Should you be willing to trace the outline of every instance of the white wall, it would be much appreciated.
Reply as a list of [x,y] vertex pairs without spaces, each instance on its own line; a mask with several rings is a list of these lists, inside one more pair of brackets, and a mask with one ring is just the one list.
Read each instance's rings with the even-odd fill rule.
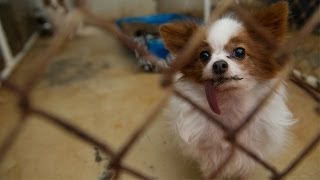
[[[158,12],[177,12],[188,13],[199,17],[203,17],[203,6],[204,8],[203,0],[157,0],[158,4],[157,9]],[[238,0],[241,1],[243,3],[253,5],[258,5],[264,2],[266,2],[266,0]],[[218,1],[219,2],[224,0],[210,0],[213,7],[217,5]]]
[[156,1],[154,0],[91,0],[90,2],[89,0],[89,5],[95,13],[107,18],[117,18],[129,16],[136,16],[152,14],[156,13]]
[[[135,16],[153,14],[156,12],[156,1],[154,0],[87,0],[89,6],[93,11],[94,13],[98,14],[103,17],[108,18],[119,18],[129,16]],[[40,8],[43,7],[41,2],[43,1],[41,0],[35,0],[31,2],[36,6]],[[68,5],[73,0],[66,0]]]
[[187,13],[201,17],[203,16],[203,0],[157,0],[158,4],[157,9],[158,12],[176,12]]
[[[194,15],[203,16],[203,0],[87,0],[90,7],[94,12],[106,18],[119,18],[129,16],[137,16],[144,15],[153,14],[157,12],[179,12],[190,13]],[[27,0],[32,2],[36,7],[41,7],[41,0]],[[256,3],[266,1],[264,0],[242,0],[242,2],[251,3]],[[213,5],[222,0],[211,0],[212,5]],[[70,3],[73,0],[65,0]]]

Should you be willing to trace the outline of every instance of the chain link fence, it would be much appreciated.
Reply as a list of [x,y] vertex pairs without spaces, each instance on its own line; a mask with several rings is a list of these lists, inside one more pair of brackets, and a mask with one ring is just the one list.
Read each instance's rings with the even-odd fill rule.
[[[225,133],[225,139],[232,147],[229,153],[229,157],[225,159],[215,171],[210,174],[209,179],[213,179],[217,177],[222,170],[233,157],[235,150],[241,151],[251,158],[268,171],[271,179],[283,179],[319,144],[320,138],[320,132],[306,144],[305,148],[283,169],[276,169],[274,165],[269,163],[262,159],[256,154],[236,140],[237,135],[242,131],[246,131],[247,126],[255,119],[253,118],[266,103],[282,80],[287,77],[289,71],[284,71],[280,73],[281,78],[269,92],[265,94],[262,100],[258,104],[246,117],[242,124],[233,130],[214,118],[211,112],[209,112],[173,86],[173,76],[191,60],[189,55],[202,38],[204,36],[204,32],[200,30],[196,32],[181,52],[177,56],[175,61],[168,67],[161,64],[159,60],[144,48],[140,46],[116,27],[112,21],[106,20],[92,13],[85,3],[81,3],[72,11],[68,15],[66,26],[58,33],[54,37],[51,44],[39,59],[41,63],[32,74],[32,78],[28,81],[24,87],[20,87],[9,80],[1,79],[2,88],[7,89],[16,95],[19,99],[20,118],[19,122],[6,136],[0,147],[0,162],[2,162],[10,148],[19,135],[22,129],[28,121],[28,116],[33,115],[43,117],[42,119],[49,122],[91,145],[97,147],[111,159],[108,168],[113,171],[112,179],[118,179],[121,173],[128,173],[140,179],[152,179],[149,175],[125,164],[123,160],[133,147],[137,141],[151,125],[172,94],[177,96],[189,103],[198,110]],[[160,101],[154,104],[150,112],[145,115],[144,122],[139,126],[118,151],[116,151],[107,143],[79,128],[66,119],[58,116],[33,105],[30,95],[34,88],[41,78],[54,56],[65,44],[68,39],[69,35],[75,31],[79,22],[78,19],[83,16],[91,20],[95,26],[110,32],[122,42],[124,46],[140,54],[140,56],[157,66],[163,75],[160,83],[165,95]],[[276,55],[276,59],[279,64],[290,67],[296,62],[289,56],[293,51],[306,36],[313,32],[319,23],[320,11],[318,6],[313,13],[304,16],[308,16],[298,32],[280,47]],[[212,13],[209,23],[213,23],[223,13],[228,10],[234,11],[242,20],[247,27],[255,31],[265,43],[273,46],[272,36],[261,27],[256,21],[243,7],[231,0],[226,0],[220,2]],[[318,1],[313,1],[312,5],[317,6]],[[301,1],[293,1],[292,3],[300,4]]]

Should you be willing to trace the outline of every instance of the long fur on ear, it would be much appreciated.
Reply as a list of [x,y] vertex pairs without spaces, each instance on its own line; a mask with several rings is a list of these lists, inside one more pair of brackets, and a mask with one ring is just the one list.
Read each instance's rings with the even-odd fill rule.
[[196,22],[192,21],[178,21],[180,22],[176,22],[165,24],[161,26],[160,27],[160,34],[163,39],[168,50],[173,53],[176,53],[183,48],[183,47],[188,41],[192,35],[197,29],[200,25]]
[[281,1],[270,6],[255,13],[254,14],[255,17],[262,26],[266,28],[266,30],[270,32],[274,37],[277,42],[281,42],[285,36],[285,35],[287,31],[288,21],[288,12],[289,14],[288,7],[288,3],[284,1]]

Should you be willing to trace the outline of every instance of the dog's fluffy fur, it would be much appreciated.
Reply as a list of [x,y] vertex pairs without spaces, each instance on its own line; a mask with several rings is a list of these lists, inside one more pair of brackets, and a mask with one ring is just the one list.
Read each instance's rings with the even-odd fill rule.
[[50,22],[51,24],[52,22],[54,32],[56,33],[62,30],[67,24],[71,22],[71,17],[74,17],[73,21],[76,21],[77,25],[76,31],[70,34],[69,38],[72,39],[75,35],[80,36],[87,36],[92,34],[92,28],[90,29],[83,25],[85,20],[82,15],[79,11],[73,10],[79,5],[75,3],[71,3],[74,1],[68,0],[42,0],[44,10],[47,15]]
[[[259,23],[272,35],[275,46],[271,47],[264,43],[254,31],[246,28],[241,20],[231,15],[226,15],[210,26],[204,26],[192,21],[184,22],[176,22],[160,26],[160,32],[165,42],[166,46],[173,54],[177,54],[187,42],[191,35],[199,28],[205,28],[207,33],[206,37],[195,51],[191,63],[182,69],[175,86],[193,100],[210,111],[203,83],[208,80],[215,81],[219,78],[212,70],[213,63],[221,59],[228,63],[228,69],[224,76],[229,77],[236,76],[242,79],[237,81],[231,80],[216,86],[217,97],[222,115],[214,114],[215,118],[219,120],[230,128],[235,128],[239,126],[247,115],[273,86],[278,77],[279,71],[283,68],[272,61],[278,45],[282,43],[286,33],[288,12],[288,3],[280,2],[252,14]],[[226,159],[231,147],[223,138],[223,131],[216,126],[203,115],[188,103],[174,96],[171,101],[170,106],[173,123],[185,152],[195,158],[199,163],[204,176],[206,177],[212,172]],[[284,145],[288,135],[288,127],[294,123],[291,113],[285,104],[286,94],[285,86],[281,85],[275,92],[267,104],[254,118],[253,122],[237,136],[237,141],[263,158],[280,151]],[[222,172],[222,177],[242,177],[248,174],[255,166],[255,161],[237,149],[232,160]],[[240,60],[232,56],[233,51],[237,46],[246,49],[246,56]],[[205,50],[211,54],[209,62],[200,61],[199,53]]]

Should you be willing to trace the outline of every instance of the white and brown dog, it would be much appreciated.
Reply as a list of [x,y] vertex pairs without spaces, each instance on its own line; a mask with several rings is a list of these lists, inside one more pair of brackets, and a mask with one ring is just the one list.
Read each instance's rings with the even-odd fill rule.
[[69,23],[71,22],[71,17],[73,18],[72,21],[76,21],[75,23],[77,24],[76,31],[69,36],[69,38],[73,38],[75,35],[82,36],[87,36],[92,34],[96,31],[91,27],[85,26],[85,19],[81,13],[80,12],[80,11],[75,10],[81,3],[85,3],[85,1],[77,0],[42,0],[42,4],[46,14],[47,14],[50,23],[52,23],[54,32],[58,32]]
[[[215,118],[230,128],[238,127],[251,110],[256,107],[258,103],[274,84],[282,67],[273,62],[273,56],[277,49],[266,45],[253,30],[247,29],[243,22],[234,15],[226,15],[209,26],[201,25],[195,22],[175,22],[161,26],[160,32],[168,49],[175,55],[179,52],[198,28],[205,28],[207,33],[205,38],[192,56],[192,62],[181,70],[181,75],[175,84],[178,89],[208,110],[213,110]],[[171,100],[170,106],[174,126],[179,137],[184,150],[198,161],[205,178],[226,159],[231,147],[229,143],[225,141],[223,131],[210,122],[206,117],[189,104],[182,100],[175,97]],[[253,122],[237,136],[237,141],[261,157],[266,158],[273,154],[277,153],[284,147],[288,134],[288,129],[294,122],[292,115],[285,102],[286,96],[285,85],[281,85],[269,100],[267,105],[255,116]],[[288,3],[280,2],[252,14],[265,30],[272,34],[276,45],[280,45],[286,36],[288,12]],[[236,151],[234,157],[222,172],[222,177],[245,177],[255,168],[255,161],[240,151]]]

